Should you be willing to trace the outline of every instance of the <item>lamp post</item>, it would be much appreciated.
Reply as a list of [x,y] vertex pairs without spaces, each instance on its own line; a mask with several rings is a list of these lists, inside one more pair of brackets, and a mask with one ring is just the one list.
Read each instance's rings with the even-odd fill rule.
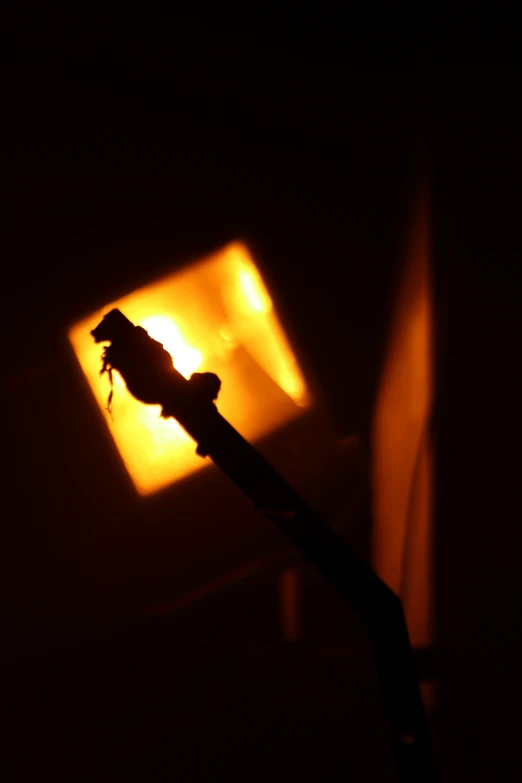
[[429,735],[427,719],[416,674],[414,657],[400,600],[369,567],[354,554],[339,535],[323,521],[277,472],[218,412],[215,404],[221,381],[212,373],[194,373],[188,381],[174,368],[170,354],[141,327],[135,326],[117,309],[107,314],[91,334],[96,342],[110,342],[104,350],[102,372],[118,371],[132,394],[145,404],[162,404],[162,417],[174,417],[197,444],[197,453],[212,460],[244,493],[252,502],[334,586],[350,599],[365,621],[369,634],[385,709],[391,729],[401,783],[431,783],[437,779]]

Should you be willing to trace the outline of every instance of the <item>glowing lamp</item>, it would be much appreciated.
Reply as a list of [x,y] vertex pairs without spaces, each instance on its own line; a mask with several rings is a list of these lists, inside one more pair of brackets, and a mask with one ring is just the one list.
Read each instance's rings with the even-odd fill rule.
[[310,402],[305,380],[275,312],[274,306],[261,276],[245,246],[234,242],[211,256],[111,303],[74,325],[69,331],[69,338],[98,404],[103,412],[122,459],[139,493],[148,495],[194,472],[207,463],[195,453],[195,444],[175,420],[160,418],[160,406],[146,406],[131,397],[118,373],[114,373],[112,419],[107,412],[107,401],[110,389],[108,382],[100,378],[100,350],[89,335],[105,313],[115,308],[122,310],[133,322],[140,325],[172,355],[175,368],[187,378],[194,372],[214,372],[223,380],[218,402],[219,411],[250,441],[258,440],[299,416]]

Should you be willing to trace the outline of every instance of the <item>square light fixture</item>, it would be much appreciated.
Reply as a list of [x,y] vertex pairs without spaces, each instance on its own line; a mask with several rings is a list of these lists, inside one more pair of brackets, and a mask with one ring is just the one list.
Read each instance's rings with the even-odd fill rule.
[[253,441],[269,434],[301,414],[311,401],[304,377],[278,319],[271,299],[259,272],[245,245],[234,242],[208,257],[107,305],[71,327],[69,338],[98,404],[102,410],[121,456],[138,492],[142,495],[149,495],[205,466],[205,461],[195,453],[196,444],[174,419],[160,419],[160,406],[146,406],[131,397],[118,373],[114,372],[114,390],[112,419],[106,411],[109,391],[108,381],[100,377],[100,346],[95,344],[90,333],[108,311],[118,307],[134,324],[142,326],[171,353],[176,369],[187,378],[194,372],[214,371],[223,381],[217,404],[220,411],[246,439]]

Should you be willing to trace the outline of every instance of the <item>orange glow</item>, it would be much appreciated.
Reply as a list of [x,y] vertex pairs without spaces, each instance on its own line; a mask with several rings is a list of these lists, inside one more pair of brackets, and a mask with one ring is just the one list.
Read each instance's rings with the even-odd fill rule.
[[94,343],[90,332],[108,311],[117,307],[134,323],[142,326],[172,354],[175,368],[187,378],[195,371],[215,371],[223,381],[218,401],[218,409],[249,440],[259,439],[298,416],[310,402],[304,378],[276,314],[272,301],[247,248],[239,243],[233,243],[210,257],[107,305],[72,327],[69,332],[69,338],[97,401],[102,410],[125,465],[139,493],[146,496],[205,466],[205,461],[195,454],[196,444],[174,420],[160,419],[160,406],[145,406],[130,395],[118,373],[114,373],[113,421],[105,411],[109,389],[108,380],[99,376],[101,365],[101,346]]
[[238,273],[238,278],[241,291],[249,307],[253,310],[260,313],[266,313],[270,311],[272,307],[272,303],[265,290],[260,277],[255,270],[242,267]]
[[160,342],[171,355],[176,357],[176,368],[183,375],[188,378],[201,365],[203,358],[200,351],[190,346],[183,337],[178,327],[171,318],[164,316],[155,316],[144,320],[141,324],[152,338]]
[[433,314],[429,259],[428,198],[423,194],[418,203],[418,211],[414,218],[409,256],[405,261],[402,285],[397,298],[384,369],[379,388],[373,422],[372,444],[373,458],[373,564],[379,575],[402,599],[412,644],[419,647],[431,644],[433,632],[432,539],[433,532],[432,485],[433,450],[430,431],[432,399]]

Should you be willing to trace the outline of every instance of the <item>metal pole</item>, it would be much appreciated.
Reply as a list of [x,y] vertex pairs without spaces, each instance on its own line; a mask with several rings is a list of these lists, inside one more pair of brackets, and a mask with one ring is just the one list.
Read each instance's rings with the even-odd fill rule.
[[426,715],[416,674],[414,657],[400,600],[365,563],[352,552],[341,537],[320,518],[298,494],[275,470],[218,412],[214,403],[220,383],[213,373],[196,374],[188,381],[173,368],[171,356],[140,327],[135,327],[116,309],[108,314],[92,333],[96,342],[111,341],[111,345],[105,349],[103,368],[120,372],[132,394],[144,402],[163,405],[163,417],[175,417],[197,443],[197,453],[209,457],[243,492],[252,502],[334,586],[350,599],[363,618],[368,628],[378,678],[396,752],[401,783],[432,783],[437,779]]

